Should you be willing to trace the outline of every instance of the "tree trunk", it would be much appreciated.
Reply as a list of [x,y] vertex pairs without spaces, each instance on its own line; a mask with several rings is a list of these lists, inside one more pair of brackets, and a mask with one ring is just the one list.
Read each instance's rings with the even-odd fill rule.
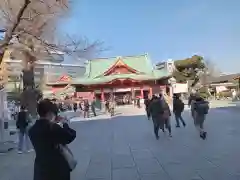
[[23,73],[22,79],[23,83],[23,91],[21,94],[21,99],[20,97],[21,105],[25,107],[27,107],[26,108],[30,114],[34,117],[36,117],[37,113],[36,111],[37,107],[38,96],[39,96],[38,92],[35,88],[34,75],[34,59],[32,59],[36,57],[32,57],[29,53],[25,53],[25,57],[22,61],[23,65],[23,69],[22,73]]

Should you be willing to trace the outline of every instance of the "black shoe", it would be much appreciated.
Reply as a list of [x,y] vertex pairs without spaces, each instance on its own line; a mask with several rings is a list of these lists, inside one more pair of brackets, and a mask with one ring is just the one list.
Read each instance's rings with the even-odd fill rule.
[[156,139],[159,140],[159,136],[156,136]]
[[207,133],[208,132],[202,132],[201,134],[200,132],[200,136],[204,141],[206,139]]
[[180,128],[180,125],[176,125],[176,128]]
[[207,132],[203,132],[202,137],[203,135],[202,139],[203,137],[203,140],[205,140],[207,136]]

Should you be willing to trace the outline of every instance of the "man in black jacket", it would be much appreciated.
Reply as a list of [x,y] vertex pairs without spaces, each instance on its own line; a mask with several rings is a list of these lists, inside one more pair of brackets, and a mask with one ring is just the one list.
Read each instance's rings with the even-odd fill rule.
[[175,95],[173,101],[173,111],[175,115],[176,123],[176,127],[180,127],[179,119],[180,120],[185,128],[186,124],[182,117],[182,113],[184,109],[184,104],[182,100],[180,99],[178,95]]
[[28,131],[27,126],[28,128],[29,122],[30,122],[28,113],[26,109],[22,106],[19,113],[18,114],[16,124],[16,126],[18,130],[18,134],[19,138],[18,143],[18,153],[22,155],[23,149],[24,144],[26,146],[26,150],[29,152],[31,151],[30,146],[29,138],[28,135]]
[[70,174],[71,170],[65,158],[60,149],[61,145],[65,145],[71,143],[75,139],[76,135],[76,131],[70,128],[67,123],[63,123],[63,127],[54,122],[57,115],[57,107],[50,100],[46,99],[39,103],[37,108],[40,119],[33,125],[29,131],[29,136],[35,150],[36,154],[34,166],[34,180],[70,180]]
[[163,128],[164,122],[162,116],[164,112],[164,110],[162,106],[162,104],[158,97],[155,95],[153,95],[152,99],[149,105],[149,111],[153,121],[154,129],[154,133],[157,140],[159,139],[159,135],[158,133],[160,128]]

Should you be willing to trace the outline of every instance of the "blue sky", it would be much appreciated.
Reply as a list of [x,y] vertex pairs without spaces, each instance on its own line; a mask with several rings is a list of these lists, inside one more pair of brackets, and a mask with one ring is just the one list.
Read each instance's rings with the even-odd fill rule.
[[73,0],[68,16],[64,21],[61,30],[70,34],[86,36],[91,40],[102,40],[105,44],[105,46],[110,48],[99,56],[103,57],[114,56],[135,55],[148,53],[154,63],[169,59],[182,59],[195,54],[199,54],[212,61],[224,72],[239,72],[240,62],[240,0],[135,0]]

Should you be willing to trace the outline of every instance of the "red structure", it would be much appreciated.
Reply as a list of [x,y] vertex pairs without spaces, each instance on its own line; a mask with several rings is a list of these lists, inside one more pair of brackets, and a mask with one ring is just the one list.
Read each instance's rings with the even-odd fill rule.
[[[118,97],[130,96],[133,98],[138,97],[143,98],[156,93],[160,93],[161,90],[165,90],[168,86],[168,81],[170,74],[164,69],[160,70],[154,69],[148,56],[149,55],[142,55],[138,56],[132,56],[120,57],[101,59],[90,60],[86,66],[86,71],[85,76],[80,78],[74,79],[69,83],[76,88],[76,92],[93,92],[95,96],[104,101],[112,94]],[[63,82],[58,82],[49,84],[55,87],[58,86],[66,86],[67,84]]]

